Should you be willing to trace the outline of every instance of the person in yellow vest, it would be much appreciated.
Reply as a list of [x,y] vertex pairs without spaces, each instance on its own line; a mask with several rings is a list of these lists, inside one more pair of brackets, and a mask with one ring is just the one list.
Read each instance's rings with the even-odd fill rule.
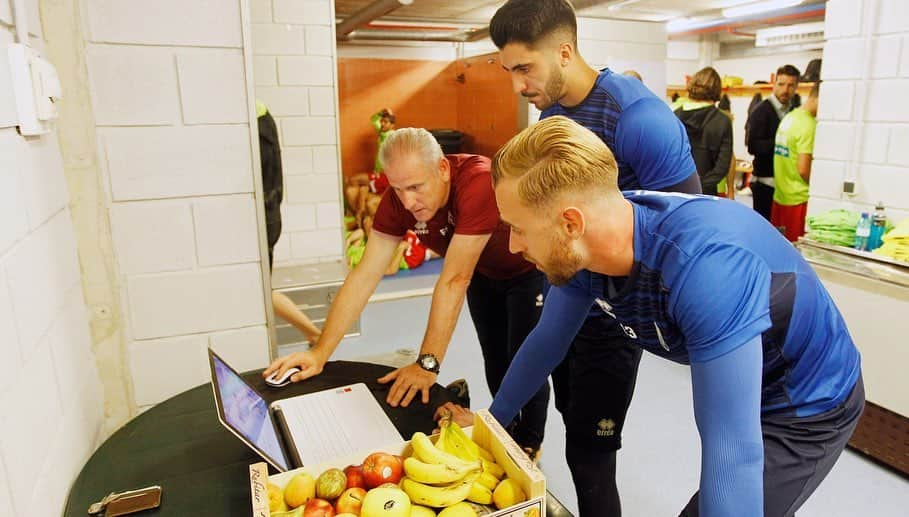
[[804,232],[816,126],[816,118],[818,106],[819,83],[815,83],[804,105],[788,113],[781,121],[776,134],[773,165],[775,189],[771,213],[771,223],[783,233],[789,241],[795,242]]

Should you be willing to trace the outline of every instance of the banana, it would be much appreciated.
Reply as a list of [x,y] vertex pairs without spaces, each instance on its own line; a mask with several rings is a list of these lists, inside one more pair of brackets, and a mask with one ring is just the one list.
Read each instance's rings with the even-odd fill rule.
[[476,474],[470,474],[458,482],[443,486],[432,486],[421,483],[406,477],[401,480],[401,487],[405,493],[409,496],[412,502],[421,505],[439,508],[450,506],[462,501],[467,497],[478,475]]
[[482,467],[479,461],[469,464],[455,466],[444,463],[433,464],[424,462],[413,456],[405,459],[403,464],[406,475],[410,478],[418,482],[435,485],[451,483],[462,479],[467,475],[479,471]]
[[443,448],[448,452],[468,461],[475,461],[479,459],[479,446],[469,438],[460,426],[456,423],[450,420],[443,420],[440,424],[442,427],[442,432],[439,443],[443,443]]
[[482,472],[477,479],[476,483],[477,483],[485,487],[491,491],[495,489],[499,482],[499,479],[487,472]]
[[486,449],[482,447],[478,446],[478,451],[480,458],[495,464],[495,458],[491,452]]
[[411,441],[414,455],[420,460],[426,463],[437,464],[443,464],[455,467],[461,467],[469,465],[473,466],[477,462],[468,462],[461,459],[454,455],[440,449],[433,444],[426,434],[418,431],[413,434]]
[[483,459],[481,459],[483,472],[487,472],[495,477],[500,480],[505,476],[505,472],[503,468],[493,461],[493,462]]
[[479,481],[475,481],[472,485],[470,490],[467,496],[467,500],[475,503],[487,505],[493,503],[493,495],[492,490],[483,485]]

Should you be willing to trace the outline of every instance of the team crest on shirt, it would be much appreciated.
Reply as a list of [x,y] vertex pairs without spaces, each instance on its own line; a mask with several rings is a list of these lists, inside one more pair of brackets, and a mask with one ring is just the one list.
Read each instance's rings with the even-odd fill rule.
[[596,435],[602,437],[606,437],[615,435],[615,422],[611,419],[604,419],[606,418],[600,420],[597,424],[597,428]]
[[414,232],[418,235],[427,235],[428,233],[428,229],[426,223],[421,221],[417,221],[414,227]]

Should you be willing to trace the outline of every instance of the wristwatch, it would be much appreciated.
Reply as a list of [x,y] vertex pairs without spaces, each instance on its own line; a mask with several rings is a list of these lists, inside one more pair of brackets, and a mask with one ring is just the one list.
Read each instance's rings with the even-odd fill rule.
[[440,364],[436,356],[430,353],[420,354],[415,363],[425,370],[434,373],[438,374],[440,368]]

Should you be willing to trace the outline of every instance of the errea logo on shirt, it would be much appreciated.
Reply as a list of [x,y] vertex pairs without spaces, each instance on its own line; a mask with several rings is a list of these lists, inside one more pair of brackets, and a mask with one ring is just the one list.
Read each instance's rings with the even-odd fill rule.
[[415,224],[414,228],[414,232],[418,235],[427,235],[428,233],[428,229],[426,223],[421,221],[419,221]]
[[597,424],[596,436],[604,437],[613,436],[615,433],[615,422],[611,419],[601,419]]

